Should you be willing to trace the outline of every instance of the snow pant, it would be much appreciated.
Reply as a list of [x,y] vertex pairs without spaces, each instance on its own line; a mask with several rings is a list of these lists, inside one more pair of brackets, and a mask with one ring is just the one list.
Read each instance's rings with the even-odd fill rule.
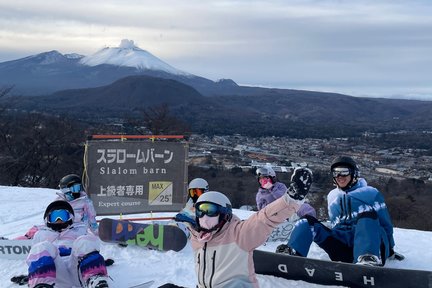
[[389,245],[388,238],[384,229],[380,225],[379,220],[375,211],[360,213],[355,225],[331,229],[325,226],[312,216],[307,215],[299,220],[295,226],[288,242],[288,246],[292,248],[300,255],[306,257],[313,241],[327,253],[332,261],[340,261],[350,263],[356,263],[359,256],[366,254],[372,254],[377,256],[381,259],[383,266],[389,254]]
[[63,288],[75,286],[78,287],[85,287],[88,279],[93,276],[98,275],[107,276],[107,270],[105,266],[104,258],[99,253],[100,246],[98,237],[92,235],[82,235],[73,242],[72,248],[59,247],[47,241],[41,242],[33,245],[26,260],[28,266],[29,280],[29,287],[34,287],[38,284],[46,284],[55,285],[56,288]]

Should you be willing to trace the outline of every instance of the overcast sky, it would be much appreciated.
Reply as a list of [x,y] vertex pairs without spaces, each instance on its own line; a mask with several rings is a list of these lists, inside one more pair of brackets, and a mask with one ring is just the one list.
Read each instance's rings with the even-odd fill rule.
[[137,46],[149,52],[178,69],[214,80],[222,78],[230,78],[240,84],[249,85],[337,92],[359,96],[415,96],[432,98],[432,0],[314,0],[232,0],[84,0],[0,0],[0,62],[16,59],[55,49],[62,53],[76,52],[85,55],[91,55],[101,48],[118,46],[123,38],[133,40]]

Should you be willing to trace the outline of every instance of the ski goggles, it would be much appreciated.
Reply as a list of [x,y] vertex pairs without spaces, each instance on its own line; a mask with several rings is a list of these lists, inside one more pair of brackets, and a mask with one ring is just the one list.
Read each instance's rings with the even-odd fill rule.
[[63,188],[59,189],[61,190],[61,192],[65,193],[65,194],[69,192],[72,193],[79,193],[82,189],[82,185],[80,183],[76,183],[68,187]]
[[261,167],[256,170],[256,175],[259,177],[270,177],[271,175],[270,171],[266,168],[265,167]]
[[194,197],[196,196],[198,197],[202,195],[205,191],[205,189],[199,188],[191,188],[187,190],[189,191],[188,192],[190,196],[190,197]]
[[199,203],[195,208],[197,209],[195,210],[197,218],[201,218],[205,215],[212,217],[219,216],[221,213],[222,208],[221,206],[217,204],[204,202],[205,203]]
[[351,175],[351,170],[350,168],[342,167],[337,167],[332,169],[332,174],[333,178],[336,178],[340,176],[342,177],[346,177],[350,175]]
[[66,222],[71,219],[71,215],[70,215],[69,211],[68,211],[64,209],[60,209],[56,210],[53,210],[49,215],[48,223],[54,223],[58,221],[59,220],[63,222]]

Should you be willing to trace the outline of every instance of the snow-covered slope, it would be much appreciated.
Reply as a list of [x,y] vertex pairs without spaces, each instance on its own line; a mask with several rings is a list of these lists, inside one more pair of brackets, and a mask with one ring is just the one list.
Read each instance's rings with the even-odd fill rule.
[[79,63],[90,66],[95,66],[103,64],[108,64],[120,66],[133,67],[142,70],[150,70],[163,71],[171,74],[188,76],[188,73],[181,71],[169,65],[150,53],[135,46],[134,41],[132,40],[123,39],[121,42],[119,47],[107,47],[100,50],[91,56],[87,56],[81,59]]
[[[108,268],[112,281],[109,287],[116,288],[126,287],[151,280],[155,281],[152,287],[157,287],[168,282],[187,287],[196,287],[192,248],[189,245],[180,252],[171,251],[164,253],[131,246],[124,248],[110,244],[102,243],[101,253],[105,257],[115,259],[115,264]],[[11,238],[24,234],[33,224],[43,224],[42,216],[46,207],[56,196],[56,190],[35,188],[8,187],[0,186],[0,236]],[[389,261],[388,266],[393,267],[413,269],[432,270],[432,232],[402,229],[395,228],[396,250],[407,257],[403,262]],[[27,269],[24,261],[0,259],[0,287],[5,288],[20,287],[10,282],[12,276],[26,273]],[[264,288],[277,288],[287,287],[308,288],[329,287],[298,281],[291,281],[269,276],[258,275],[259,284]],[[328,259],[323,251],[314,245],[308,256],[314,258]],[[244,219],[250,216],[252,212],[234,209],[234,213]],[[282,243],[271,243],[258,249],[269,251],[274,251],[276,246]],[[127,217],[149,216],[142,214]],[[152,216],[160,216],[155,212]]]

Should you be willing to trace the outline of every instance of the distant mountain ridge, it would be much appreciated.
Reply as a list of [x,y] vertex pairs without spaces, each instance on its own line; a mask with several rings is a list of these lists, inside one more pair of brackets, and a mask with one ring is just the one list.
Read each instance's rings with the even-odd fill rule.
[[265,89],[258,95],[205,97],[192,87],[175,80],[159,78],[143,75],[124,77],[109,85],[93,88],[64,90],[46,96],[30,97],[18,97],[14,108],[60,115],[68,115],[78,120],[94,122],[101,121],[106,124],[106,118],[117,119],[119,123],[126,118],[140,117],[141,110],[167,104],[171,112],[177,117],[188,123],[194,132],[208,134],[232,134],[236,133],[253,136],[269,136],[273,135],[299,137],[342,137],[359,135],[364,132],[382,132],[406,130],[429,131],[432,126],[432,101],[399,100],[371,98],[362,98],[330,93],[276,89]]
[[149,107],[163,104],[167,104],[171,106],[183,105],[193,101],[199,101],[204,97],[192,87],[174,80],[159,78],[143,75],[136,75],[123,78],[108,85],[94,88],[82,89],[74,89],[59,91],[47,96],[30,97],[32,96],[21,97],[19,106],[28,110],[34,109],[47,112],[52,110],[63,113],[71,112],[73,114],[78,111],[100,111],[98,117],[103,116],[103,113],[110,112],[118,116],[125,112],[129,113],[135,111]]
[[295,137],[324,137],[356,135],[366,131],[373,132],[408,130],[429,131],[432,126],[432,101],[425,101],[351,97],[347,95],[309,91],[239,86],[232,79],[223,79],[216,82],[178,70],[147,52],[135,46],[133,41],[123,40],[119,47],[102,49],[89,57],[77,54],[62,54],[55,50],[16,60],[0,63],[0,88],[4,85],[14,85],[15,108],[61,115],[68,114],[83,121],[102,121],[108,117],[115,118],[136,117],[139,110],[163,104],[167,104],[172,112],[179,118],[189,123],[193,131],[208,134],[224,134],[237,133],[254,136],[273,135],[289,135]]
[[15,60],[0,63],[0,86],[14,86],[13,94],[22,95],[47,95],[57,91],[69,89],[92,88],[111,84],[115,81],[128,76],[143,75],[175,80],[190,85],[206,96],[237,94],[243,90],[234,81],[227,79],[215,82],[211,80],[182,71],[171,66],[150,53],[137,47],[132,40],[122,40],[120,47],[106,47],[89,56],[85,56],[74,53],[64,55],[55,50]]

